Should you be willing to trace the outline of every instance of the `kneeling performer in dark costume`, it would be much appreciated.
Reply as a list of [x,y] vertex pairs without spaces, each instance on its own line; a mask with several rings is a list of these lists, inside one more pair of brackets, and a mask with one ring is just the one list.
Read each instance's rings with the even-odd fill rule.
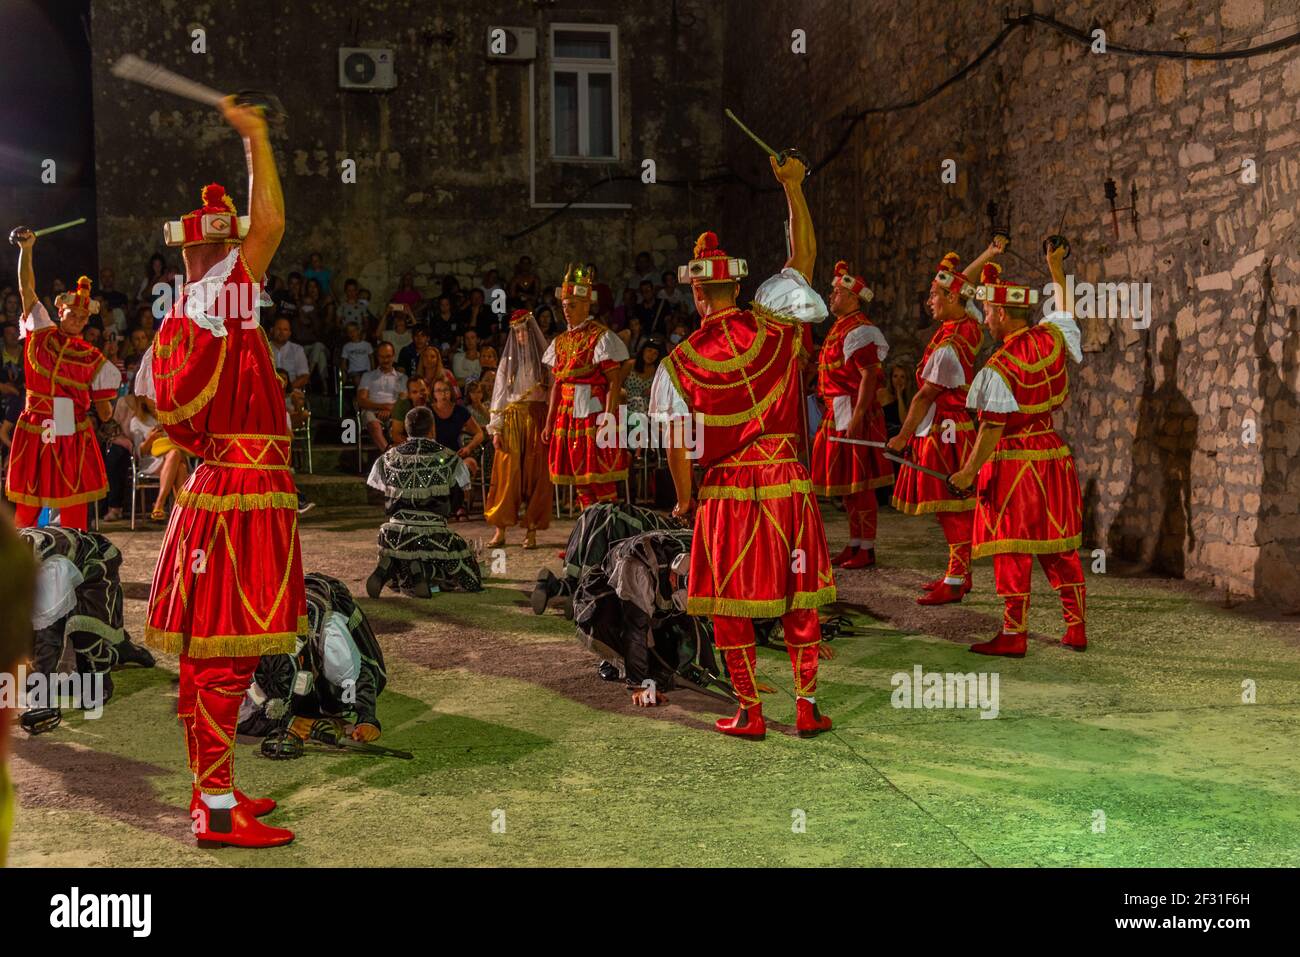
[[375,463],[366,483],[386,496],[385,510],[390,519],[379,530],[379,563],[365,584],[368,596],[378,598],[386,584],[415,597],[429,598],[434,589],[452,588],[472,592],[482,591],[480,572],[476,558],[463,538],[448,528],[446,520],[451,510],[450,496],[452,483],[468,489],[471,478],[462,458],[433,439],[436,419],[428,407],[416,407],[406,414],[404,424],[409,440],[386,451]]
[[242,734],[263,737],[284,729],[303,741],[310,736],[314,724],[323,718],[341,725],[352,723],[351,739],[368,743],[380,737],[381,726],[377,716],[377,700],[387,681],[382,651],[364,612],[357,606],[348,588],[339,580],[319,572],[305,575],[309,628],[308,637],[299,639],[296,653],[262,656],[240,709],[238,731]]
[[[102,706],[112,696],[111,668],[128,662],[151,668],[155,662],[149,651],[131,641],[123,626],[123,598],[120,581],[121,552],[105,537],[97,533],[53,526],[21,529],[18,534],[29,544],[39,564],[35,601],[32,612],[34,652],[28,683],[28,699],[39,701],[19,719],[22,727],[33,734],[55,729],[62,718],[57,700],[43,700],[56,685],[55,676],[67,641],[73,646],[76,670],[83,682],[102,676],[102,697],[91,706]],[[36,691],[42,683],[47,690],[44,695]]]

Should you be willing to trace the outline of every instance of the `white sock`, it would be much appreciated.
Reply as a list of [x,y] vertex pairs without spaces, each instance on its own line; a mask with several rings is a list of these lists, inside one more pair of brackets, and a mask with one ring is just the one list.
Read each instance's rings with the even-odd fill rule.
[[859,539],[860,547],[867,549],[874,549],[875,541],[874,539],[869,540],[865,539]]
[[963,577],[956,577],[948,576],[944,578],[944,583],[951,586],[959,586],[963,585],[965,581]]
[[231,793],[215,795],[205,793],[201,794],[202,801],[208,808],[215,809],[232,809],[238,804],[232,791]]
[[861,543],[859,539],[851,538],[848,543],[850,547],[855,548],[861,547]]
[[815,697],[809,696],[797,696],[800,698],[808,701],[815,704]]

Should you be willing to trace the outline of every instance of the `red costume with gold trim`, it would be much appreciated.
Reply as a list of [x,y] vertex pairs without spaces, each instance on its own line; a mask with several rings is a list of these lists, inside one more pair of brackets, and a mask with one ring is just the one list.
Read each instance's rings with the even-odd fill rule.
[[[983,465],[977,480],[973,557],[993,556],[996,588],[1005,603],[1002,635],[1025,635],[1032,559],[1035,554],[1062,602],[1068,644],[1081,647],[1084,642],[1085,585],[1077,550],[1082,540],[1082,501],[1072,452],[1053,428],[1052,413],[1068,396],[1068,359],[1080,360],[1078,327],[1067,313],[1047,316],[1040,324],[1011,332],[981,370],[970,390],[969,405],[979,413],[980,423],[1002,424],[1004,430],[991,458]],[[998,272],[985,267],[985,288],[990,288]]]
[[[145,640],[157,649],[182,655],[179,713],[184,723],[196,785],[206,795],[228,794],[233,790],[234,735],[240,704],[260,655],[293,652],[297,637],[307,632],[305,588],[297,526],[297,494],[290,464],[290,442],[283,396],[266,339],[257,320],[258,287],[235,243],[230,254],[198,282],[189,284],[159,330],[153,345],[153,375],[157,398],[157,417],[174,443],[203,460],[176,499],[154,575]],[[204,190],[205,212],[234,206],[212,185]]]
[[[19,527],[32,526],[41,507],[62,508],[61,524],[85,530],[86,504],[104,497],[108,488],[105,468],[92,420],[94,402],[113,398],[122,379],[118,370],[108,363],[100,351],[80,337],[68,336],[52,322],[39,302],[23,320],[26,403],[14,430],[6,486],[7,497],[18,506],[16,516]],[[82,276],[77,287],[60,299],[85,310],[90,301],[90,279]]]
[[[600,501],[615,501],[618,495],[617,483],[628,478],[629,452],[619,447],[601,448],[598,439],[597,418],[605,409],[610,386],[607,374],[619,368],[628,355],[624,343],[602,323],[590,318],[576,326],[565,330],[555,337],[542,360],[550,367],[560,390],[547,453],[551,482],[558,485],[574,485],[582,507]],[[591,287],[584,273],[571,271],[558,293],[561,299],[579,289],[590,297]]]
[[[918,389],[930,382],[941,388],[928,415],[909,442],[907,456],[919,465],[948,475],[959,470],[974,443],[974,423],[966,408],[966,396],[975,371],[976,357],[984,337],[979,323],[968,314],[957,320],[943,322],[930,339],[917,367],[916,378]],[[892,501],[894,508],[909,515],[935,514],[950,548],[946,576],[932,584],[940,594],[945,583],[957,601],[969,588],[974,499],[954,497],[942,480],[903,465],[899,470]],[[936,282],[946,279],[956,291],[964,284],[956,253],[948,253],[941,262]],[[924,596],[920,603],[932,603]]]
[[[754,686],[755,642],[752,619],[781,616],[799,697],[808,700],[815,692],[821,634],[815,609],[834,600],[836,594],[823,525],[809,474],[797,457],[804,430],[799,360],[810,353],[811,338],[804,323],[763,306],[763,288],[751,310],[729,308],[714,312],[660,364],[652,391],[650,413],[694,421],[694,446],[704,473],[698,492],[688,580],[687,613],[713,617],[716,644],[724,653],[735,693],[746,710],[760,703]],[[763,285],[781,283],[794,294],[815,300],[824,316],[824,306],[795,270],[787,269]],[[712,233],[705,233],[697,244],[696,258],[728,259]]]
[[[882,449],[830,441],[833,436],[885,443],[888,437],[884,415],[874,386],[866,397],[867,408],[860,429],[850,430],[864,376],[871,376],[879,386],[882,362],[889,352],[883,334],[860,309],[836,319],[818,354],[818,389],[825,411],[812,448],[811,472],[816,495],[843,496],[849,521],[850,543],[836,561],[849,568],[873,565],[877,520],[875,489],[890,485],[894,480],[893,471]],[[836,283],[868,302],[871,295],[862,280],[849,274],[847,264],[842,261],[836,265]],[[852,555],[861,548],[871,553],[857,558]]]

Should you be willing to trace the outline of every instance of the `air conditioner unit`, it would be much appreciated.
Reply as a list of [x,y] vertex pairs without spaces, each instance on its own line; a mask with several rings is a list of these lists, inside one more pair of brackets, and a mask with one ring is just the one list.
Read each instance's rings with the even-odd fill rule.
[[340,89],[372,91],[392,90],[396,87],[393,50],[389,49],[373,48],[354,48],[344,47],[339,49],[338,61],[339,71],[339,85]]
[[537,31],[532,28],[497,26],[489,26],[487,33],[487,57],[492,60],[529,61],[536,59],[537,53]]

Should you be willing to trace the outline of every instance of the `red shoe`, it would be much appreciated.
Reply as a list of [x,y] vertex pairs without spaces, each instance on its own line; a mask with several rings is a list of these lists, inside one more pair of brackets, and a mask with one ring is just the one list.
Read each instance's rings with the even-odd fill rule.
[[831,565],[834,567],[839,567],[858,552],[859,549],[856,546],[846,545],[838,555],[831,559]]
[[[247,807],[254,817],[262,817],[276,809],[277,803],[271,798],[250,798],[236,788],[233,793],[238,803]],[[200,808],[202,804],[197,787],[193,787],[190,808],[192,818],[194,811]]]
[[286,845],[295,838],[292,831],[263,824],[254,817],[246,806],[237,804],[233,809],[200,808],[200,816],[195,818],[197,828],[195,832],[200,848],[214,848],[226,845],[249,848],[265,848]]
[[1084,625],[1081,623],[1068,626],[1067,630],[1061,641],[1062,646],[1077,652],[1082,652],[1086,650],[1087,646],[1087,642]]
[[766,728],[762,713],[762,704],[758,703],[748,708],[740,707],[733,718],[727,719],[718,719],[715,723],[716,730],[727,735],[756,739],[765,738]]
[[796,732],[801,737],[809,737],[830,730],[832,726],[832,721],[829,717],[821,715],[814,701],[798,696],[796,703]]
[[970,591],[970,577],[959,586],[954,586],[942,581],[933,589],[916,599],[917,604],[927,606],[939,605],[958,602]]
[[974,653],[986,655],[1021,658],[1025,656],[1027,644],[1025,633],[1013,634],[1000,633],[990,641],[972,645],[969,650]]
[[875,559],[874,548],[860,548],[857,552],[840,566],[845,569],[857,569],[875,566]]

